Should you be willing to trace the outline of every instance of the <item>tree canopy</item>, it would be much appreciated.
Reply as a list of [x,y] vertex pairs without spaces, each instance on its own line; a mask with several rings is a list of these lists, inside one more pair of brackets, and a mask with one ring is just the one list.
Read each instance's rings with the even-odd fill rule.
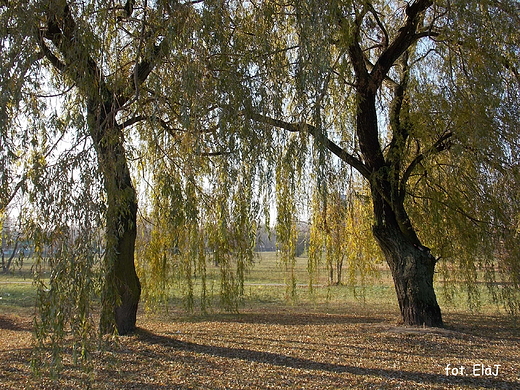
[[[519,5],[512,0],[449,1],[241,1],[167,1],[29,0],[20,4],[8,0],[0,3],[1,37],[0,94],[1,214],[14,199],[24,199],[18,211],[42,261],[48,261],[52,269],[50,280],[40,279],[41,340],[49,331],[61,338],[70,326],[85,351],[89,334],[95,330],[91,315],[95,299],[102,296],[102,328],[108,332],[113,321],[120,333],[132,330],[141,291],[148,298],[165,298],[167,285],[178,279],[184,282],[186,306],[207,307],[209,294],[205,277],[209,261],[220,266],[220,302],[225,309],[238,309],[245,273],[253,260],[257,226],[274,223],[281,257],[289,273],[294,262],[298,220],[304,218],[325,229],[311,230],[309,270],[325,257],[331,265],[345,255],[362,277],[382,253],[393,273],[404,323],[442,326],[442,318],[432,286],[435,266],[446,280],[465,280],[470,302],[478,302],[474,282],[483,277],[496,298],[512,311],[518,311],[520,275],[518,233],[520,224],[519,195]],[[345,239],[345,247],[333,244]]]

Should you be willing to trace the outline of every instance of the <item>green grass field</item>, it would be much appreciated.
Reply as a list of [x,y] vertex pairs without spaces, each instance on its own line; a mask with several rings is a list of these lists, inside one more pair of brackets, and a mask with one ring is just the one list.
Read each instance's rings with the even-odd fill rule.
[[397,307],[390,275],[388,271],[382,267],[377,276],[368,277],[364,285],[360,283],[349,285],[344,281],[342,285],[329,285],[327,270],[324,265],[319,267],[313,279],[313,286],[311,290],[307,265],[307,257],[297,257],[294,270],[296,294],[291,296],[290,286],[290,273],[286,271],[284,265],[280,264],[280,260],[274,252],[265,252],[259,254],[258,260],[247,276],[245,283],[245,303],[253,307],[259,302],[278,304],[293,304],[318,306],[322,307],[324,305],[332,309],[339,304],[354,305],[364,305],[373,304]]
[[[357,309],[395,311],[398,315],[398,308],[391,275],[386,265],[379,265],[375,273],[367,276],[363,282],[345,283],[338,285],[329,285],[327,270],[324,264],[319,267],[314,277],[313,289],[309,288],[309,277],[306,257],[298,257],[294,266],[295,286],[294,295],[289,286],[290,275],[275,252],[263,252],[258,254],[254,264],[247,274],[244,283],[244,294],[239,309],[253,309],[259,307],[294,306],[304,306],[325,308],[329,310],[340,311],[353,307]],[[0,313],[26,313],[33,312],[36,294],[36,290],[33,281],[32,268],[33,264],[31,259],[26,259],[22,266],[17,266],[7,273],[0,273]],[[448,313],[478,312],[485,314],[497,314],[504,311],[495,303],[485,285],[481,283],[474,287],[479,296],[478,302],[469,303],[462,283],[452,283],[449,288],[456,294],[446,294],[446,284],[437,281],[436,288],[437,296],[443,312]],[[218,269],[214,267],[208,267],[208,286],[210,297],[209,301],[213,305],[209,308],[209,312],[219,312],[218,299],[219,290]],[[183,307],[182,288],[177,282],[170,285],[168,305]],[[199,300],[200,287],[196,279],[195,294],[195,303]],[[344,269],[345,274],[349,271]],[[146,301],[143,306],[147,307]]]
[[31,271],[32,263],[31,261],[25,261],[20,268],[20,266],[15,266],[7,273],[0,273],[0,312],[25,314],[33,311],[36,294],[36,290],[33,284],[33,276]]

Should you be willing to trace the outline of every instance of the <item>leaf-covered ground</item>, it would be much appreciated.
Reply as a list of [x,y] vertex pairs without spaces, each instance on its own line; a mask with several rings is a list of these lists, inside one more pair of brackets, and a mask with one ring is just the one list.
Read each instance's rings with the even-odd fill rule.
[[371,389],[520,389],[520,337],[514,324],[501,317],[458,315],[448,315],[446,329],[405,328],[398,326],[392,314],[343,314],[312,311],[296,308],[258,310],[235,315],[218,315],[195,318],[172,313],[167,316],[140,318],[138,333],[121,338],[106,351],[95,356],[91,373],[87,373],[69,364],[56,381],[45,375],[33,377],[29,364],[31,357],[31,318],[0,314],[0,389],[84,389],[90,387],[96,389],[330,389],[350,388]]

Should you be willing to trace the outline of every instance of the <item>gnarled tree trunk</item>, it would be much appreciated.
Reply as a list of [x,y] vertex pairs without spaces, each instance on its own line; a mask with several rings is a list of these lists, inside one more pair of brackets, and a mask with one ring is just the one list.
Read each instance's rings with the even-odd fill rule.
[[383,228],[375,226],[373,232],[384,254],[391,271],[403,322],[407,325],[422,325],[438,327],[443,327],[441,311],[437,301],[433,285],[433,280],[435,260],[427,248],[411,244],[394,229]]
[[437,301],[433,283],[434,271],[436,260],[428,248],[421,244],[410,223],[403,207],[399,213],[395,213],[388,204],[381,198],[377,192],[373,192],[374,207],[376,215],[376,223],[373,227],[373,233],[384,254],[392,274],[403,323],[412,326],[422,326],[443,327],[443,322],[440,308]]

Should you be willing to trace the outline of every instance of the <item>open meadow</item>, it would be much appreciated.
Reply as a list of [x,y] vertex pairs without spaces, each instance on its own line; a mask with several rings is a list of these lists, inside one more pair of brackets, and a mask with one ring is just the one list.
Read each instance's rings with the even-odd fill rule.
[[445,329],[425,328],[408,328],[400,326],[397,306],[389,275],[382,267],[379,276],[367,279],[365,288],[349,286],[329,286],[323,269],[311,295],[307,286],[306,258],[299,258],[296,266],[297,296],[290,299],[284,280],[284,273],[273,254],[262,254],[246,279],[244,300],[239,313],[223,313],[214,308],[207,314],[184,312],[180,301],[173,297],[168,307],[152,312],[142,305],[138,320],[139,330],[132,335],[104,341],[104,349],[94,352],[88,367],[79,368],[66,359],[64,370],[54,379],[44,370],[36,377],[31,370],[34,289],[28,269],[16,270],[10,275],[0,275],[0,389],[11,389],[334,389],[520,389],[520,337],[519,324],[487,302],[484,293],[480,312],[470,312],[463,303],[464,298],[444,301],[438,285],[439,297],[446,324]]

